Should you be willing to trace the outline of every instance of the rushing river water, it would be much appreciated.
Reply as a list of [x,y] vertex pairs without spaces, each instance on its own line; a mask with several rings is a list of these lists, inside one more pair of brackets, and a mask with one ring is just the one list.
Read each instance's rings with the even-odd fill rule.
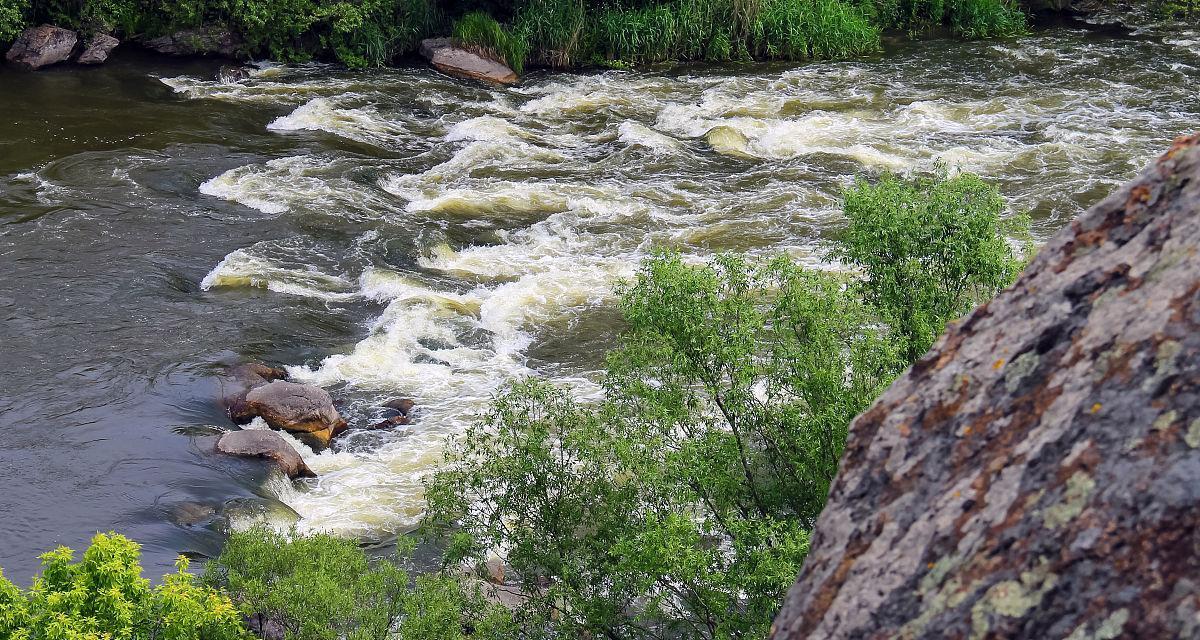
[[[146,544],[146,561],[157,574],[178,552],[213,553],[222,538],[206,505],[225,509],[234,527],[265,510],[273,522],[382,541],[413,526],[422,510],[420,477],[439,461],[442,438],[460,430],[504,382],[533,373],[587,386],[618,329],[611,286],[655,246],[673,246],[697,257],[724,250],[790,254],[819,265],[826,236],[839,226],[838,193],[857,173],[883,169],[928,169],[938,162],[995,179],[1015,210],[1030,211],[1041,239],[1128,178],[1178,134],[1200,128],[1200,34],[1130,39],[1059,27],[1015,42],[909,44],[877,58],[786,67],[682,68],[634,73],[536,74],[517,88],[494,89],[453,81],[425,69],[352,72],[320,65],[263,66],[242,82],[214,82],[215,62],[169,62],[128,53],[99,69],[56,68],[30,75],[0,70],[0,321],[0,567],[20,582],[34,573],[36,554],[60,542],[80,547],[93,531],[116,528]],[[416,424],[390,432],[352,432],[329,452],[303,452],[320,479],[291,486],[257,464],[213,456],[213,434],[229,425],[217,405],[223,366],[246,359],[289,365],[293,377],[329,388],[354,426],[378,420],[380,400],[412,396],[421,407]]]

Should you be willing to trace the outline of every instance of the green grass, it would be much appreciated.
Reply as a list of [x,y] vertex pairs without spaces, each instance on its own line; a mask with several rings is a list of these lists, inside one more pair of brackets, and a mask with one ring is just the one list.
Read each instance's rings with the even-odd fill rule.
[[453,37],[463,43],[479,49],[483,52],[505,62],[518,74],[523,73],[530,44],[522,34],[508,31],[488,14],[477,11],[466,14],[453,25]]

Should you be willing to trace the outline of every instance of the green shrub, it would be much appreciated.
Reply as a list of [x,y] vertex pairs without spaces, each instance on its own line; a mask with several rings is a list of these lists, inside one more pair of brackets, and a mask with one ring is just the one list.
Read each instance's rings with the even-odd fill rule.
[[153,588],[141,575],[139,545],[118,534],[97,534],[79,562],[74,562],[74,553],[63,546],[42,556],[42,572],[28,591],[23,591],[0,576],[0,637],[16,640],[105,640],[113,638],[136,640],[229,640],[249,638],[240,616],[230,600],[218,592],[200,585],[187,570],[187,560],[180,557],[178,573],[165,576],[161,585]]
[[904,356],[910,363],[926,352],[949,321],[960,317],[1013,282],[1024,265],[1005,235],[1028,236],[1028,219],[1022,216],[1005,221],[1001,217],[1005,204],[997,189],[970,173],[950,178],[943,172],[935,176],[907,178],[887,173],[874,183],[861,179],[845,193],[844,211],[850,224],[838,239],[834,256],[861,269],[865,278],[857,285],[865,301],[874,307],[903,341]]
[[371,562],[354,541],[324,535],[290,536],[263,527],[233,534],[219,557],[207,565],[204,582],[227,592],[243,615],[281,625],[288,640],[386,640],[395,636],[405,640],[460,639],[469,634],[477,638],[505,637],[513,628],[505,610],[486,605],[479,594],[450,577],[432,575],[420,577],[413,583],[392,557]]
[[21,31],[25,27],[27,14],[30,8],[28,0],[0,0],[0,43],[12,41]]
[[899,359],[868,313],[836,276],[803,270],[783,259],[758,267],[729,255],[702,266],[687,265],[675,254],[650,259],[622,296],[628,331],[609,360],[604,402],[584,405],[541,382],[521,382],[499,398],[482,423],[451,444],[445,466],[428,483],[429,531],[455,536],[450,563],[467,558],[479,563],[491,549],[500,552],[530,599],[524,609],[553,631],[566,636],[638,637],[672,635],[714,637],[763,635],[806,553],[808,537],[834,477],[850,419],[867,406],[898,370]]

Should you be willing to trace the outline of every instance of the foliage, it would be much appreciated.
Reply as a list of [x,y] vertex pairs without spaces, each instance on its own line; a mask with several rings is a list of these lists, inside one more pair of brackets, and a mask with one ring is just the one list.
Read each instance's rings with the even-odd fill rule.
[[[32,0],[32,21],[45,21],[85,31],[113,31],[125,36],[140,34],[156,36],[199,27],[215,26],[228,28],[242,39],[249,55],[266,56],[283,61],[300,61],[322,56],[335,58],[351,67],[377,66],[390,63],[398,56],[415,50],[420,40],[433,32],[437,20],[433,0],[340,0],[332,3],[319,0]],[[15,0],[0,0],[0,29],[4,26],[5,4]]]
[[529,46],[523,35],[510,33],[488,14],[476,11],[466,14],[455,23],[453,30],[453,37],[463,43],[480,49],[486,53],[506,62],[518,74],[523,73]]
[[455,579],[436,575],[420,576],[413,584],[394,558],[371,562],[355,542],[326,535],[292,537],[269,529],[259,528],[233,534],[220,556],[206,567],[205,582],[228,592],[243,615],[262,621],[270,621],[281,626],[288,640],[383,640],[393,637],[393,630],[404,640],[451,640],[471,635],[478,638],[504,637],[512,632],[511,620],[502,609],[485,605],[480,594],[461,587]]
[[784,258],[756,268],[742,258],[724,255],[703,266],[686,265],[676,254],[650,259],[623,295],[628,332],[609,360],[604,402],[586,405],[541,382],[522,382],[500,397],[484,420],[449,448],[447,464],[427,485],[430,530],[457,533],[452,562],[497,551],[518,576],[531,611],[556,613],[543,623],[566,636],[648,637],[672,634],[705,637],[762,635],[806,553],[808,536],[834,476],[850,420],[874,399],[899,368],[894,350],[838,277],[800,269]]
[[11,41],[19,34],[25,23],[25,16],[29,9],[29,0],[0,0],[0,43]]
[[118,534],[97,534],[80,562],[75,563],[72,550],[62,547],[42,555],[42,573],[26,593],[0,576],[0,637],[16,640],[104,640],[114,638],[137,640],[230,640],[248,638],[240,616],[229,599],[215,590],[200,585],[187,570],[187,559],[180,557],[177,573],[165,576],[160,586],[151,588],[148,580],[141,577],[138,545]]
[[1028,219],[1021,216],[1002,222],[1004,202],[997,189],[971,173],[948,178],[944,171],[935,176],[908,178],[886,173],[874,184],[861,179],[845,194],[844,210],[850,224],[839,239],[834,256],[861,269],[866,277],[857,285],[866,301],[875,308],[901,339],[906,360],[913,361],[930,348],[948,321],[959,317],[1012,283],[1024,265],[1005,236],[1005,231],[1023,238],[1028,236]]

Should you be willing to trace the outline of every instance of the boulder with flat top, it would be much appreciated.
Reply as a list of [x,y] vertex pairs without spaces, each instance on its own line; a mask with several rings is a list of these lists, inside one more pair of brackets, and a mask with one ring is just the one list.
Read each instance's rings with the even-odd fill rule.
[[451,38],[434,38],[422,41],[420,48],[421,55],[429,61],[435,69],[451,76],[503,85],[516,84],[519,80],[517,74],[506,65],[482,54],[475,50],[462,45]]
[[300,455],[284,438],[277,433],[261,429],[252,429],[229,432],[221,436],[216,445],[217,451],[224,454],[241,457],[263,458],[273,461],[289,478],[316,477],[315,473],[309,468]]
[[329,393],[320,387],[283,381],[275,381],[255,388],[245,395],[246,408],[249,413],[262,418],[270,427],[302,435],[321,446],[327,446],[332,438],[346,430],[348,424],[340,416]]

